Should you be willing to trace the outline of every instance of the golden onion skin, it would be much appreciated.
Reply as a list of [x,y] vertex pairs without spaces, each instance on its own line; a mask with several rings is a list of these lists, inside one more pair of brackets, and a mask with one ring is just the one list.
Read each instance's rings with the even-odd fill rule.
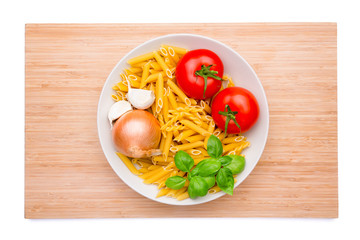
[[160,125],[158,121],[152,114],[147,111],[143,110],[134,110],[126,113],[119,118],[115,123],[112,132],[112,136],[115,146],[119,152],[129,157],[138,158],[148,157],[161,150],[155,148],[157,148],[159,144],[161,136]]

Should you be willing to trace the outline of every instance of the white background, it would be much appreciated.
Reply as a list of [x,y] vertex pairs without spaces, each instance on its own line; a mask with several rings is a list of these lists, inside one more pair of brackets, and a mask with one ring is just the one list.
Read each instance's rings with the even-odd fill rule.
[[[0,239],[156,239],[202,239],[206,237],[212,238],[263,239],[360,239],[359,227],[360,203],[360,162],[359,151],[360,116],[359,112],[360,94],[359,60],[360,28],[359,8],[355,5],[356,1],[318,1],[314,0],[290,1],[258,1],[252,0],[242,1],[214,0],[201,1],[191,0],[173,1],[120,0],[114,1],[77,1],[73,0],[51,1],[1,1],[0,6],[1,27],[0,32],[0,80],[1,114],[0,134],[1,138],[0,193]],[[24,220],[24,213],[24,77],[24,23],[51,23],[78,22],[83,23],[136,22],[275,22],[338,22],[338,78],[339,196],[339,219],[291,219],[257,218],[223,219],[108,219],[66,220]]]

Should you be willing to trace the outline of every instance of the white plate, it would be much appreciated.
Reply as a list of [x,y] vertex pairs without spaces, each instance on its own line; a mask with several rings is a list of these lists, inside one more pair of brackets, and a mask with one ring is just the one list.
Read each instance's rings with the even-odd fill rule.
[[[245,170],[237,176],[236,187],[248,176],[256,165],[261,156],[267,140],[269,124],[269,114],[267,101],[265,93],[260,81],[251,67],[239,54],[224,44],[210,38],[198,35],[188,34],[173,34],[155,38],[140,45],[131,51],[118,62],[108,77],[105,83],[101,93],[98,105],[97,123],[100,142],[105,155],[109,163],[118,176],[129,186],[138,193],[152,200],[167,204],[178,205],[191,205],[203,203],[216,199],[226,194],[222,192],[214,194],[209,194],[204,197],[200,197],[194,200],[190,199],[179,201],[173,198],[165,197],[156,198],[158,191],[157,186],[144,184],[142,179],[132,174],[118,157],[115,153],[116,150],[112,142],[110,126],[107,116],[109,109],[114,102],[111,97],[114,92],[111,87],[116,83],[120,81],[120,73],[129,66],[126,62],[133,57],[159,49],[161,44],[165,44],[177,46],[189,49],[189,50],[203,48],[209,49],[215,52],[221,59],[224,65],[224,73],[232,77],[235,85],[243,87],[251,91],[255,96],[258,101],[260,109],[260,115],[258,121],[249,131],[244,134],[251,143],[251,146],[244,151],[246,162]],[[235,195],[240,193],[234,192]]]

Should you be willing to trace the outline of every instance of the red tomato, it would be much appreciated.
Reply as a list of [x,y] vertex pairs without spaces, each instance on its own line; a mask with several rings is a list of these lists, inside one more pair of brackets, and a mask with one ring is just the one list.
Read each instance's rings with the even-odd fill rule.
[[256,122],[258,118],[259,114],[259,106],[257,101],[253,94],[249,91],[243,88],[239,87],[230,87],[224,89],[216,95],[212,102],[212,116],[216,125],[221,129],[225,131],[230,134],[236,134],[241,132],[245,132],[251,128]]
[[196,99],[204,99],[209,98],[216,94],[220,90],[222,83],[221,79],[223,75],[223,64],[220,58],[213,52],[209,50],[205,49],[196,49],[188,52],[182,57],[177,65],[176,70],[176,77],[177,83],[187,96]]

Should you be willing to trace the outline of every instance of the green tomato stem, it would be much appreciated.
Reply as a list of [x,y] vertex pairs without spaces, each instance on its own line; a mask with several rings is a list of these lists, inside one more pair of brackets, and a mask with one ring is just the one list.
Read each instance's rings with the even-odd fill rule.
[[214,79],[222,81],[223,79],[216,75],[214,74],[218,74],[218,71],[212,70],[209,69],[214,65],[205,66],[207,65],[202,65],[201,68],[201,70],[196,71],[195,74],[196,76],[200,76],[204,78],[204,89],[203,96],[205,99],[205,94],[207,87],[207,78],[210,77]]
[[240,126],[237,122],[236,120],[236,116],[235,115],[239,113],[235,111],[231,111],[230,106],[228,105],[226,105],[224,110],[223,112],[221,111],[217,112],[221,115],[226,116],[225,129],[225,138],[227,134],[228,123],[229,125],[230,120],[233,120],[235,124],[240,130],[241,132],[241,128]]

